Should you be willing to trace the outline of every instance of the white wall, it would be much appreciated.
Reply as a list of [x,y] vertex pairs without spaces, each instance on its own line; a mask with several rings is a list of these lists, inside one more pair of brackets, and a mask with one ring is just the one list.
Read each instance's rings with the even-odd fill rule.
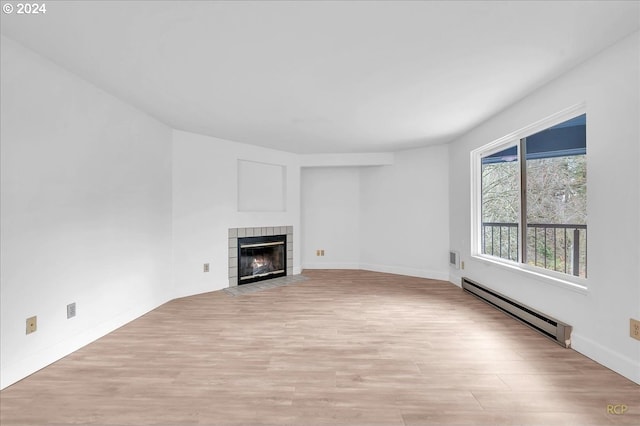
[[276,165],[259,162],[243,160],[238,160],[237,170],[238,176],[238,211],[248,212],[286,211],[286,166],[282,165]]
[[[300,171],[297,155],[181,131],[173,131],[173,248],[175,287],[174,297],[178,297],[216,290],[228,287],[228,228],[271,226],[294,226],[294,273],[300,273]],[[285,211],[265,211],[239,212],[238,207],[238,160],[253,161],[286,167]],[[203,273],[203,263],[210,263],[210,272]]]
[[[313,269],[358,269],[360,265],[360,169],[353,167],[319,167],[319,168],[302,168],[301,220],[302,224],[302,263],[304,268]],[[325,256],[315,256],[318,249],[325,250]]]
[[[303,268],[354,268],[447,280],[449,276],[448,267],[449,234],[448,149],[447,145],[396,152],[385,166],[303,168],[302,181]],[[325,249],[325,257],[315,256],[318,249]]]
[[[463,274],[574,326],[573,348],[640,384],[640,342],[629,338],[629,318],[640,316],[640,272],[638,268],[640,215],[638,186],[640,182],[639,169],[640,130],[638,126],[640,86],[639,54],[640,50],[639,37],[636,33],[535,92],[458,140],[451,145],[450,177],[451,247],[460,251],[466,264],[466,270],[451,274],[451,281],[457,283]],[[584,294],[470,257],[470,151],[559,111],[585,101],[587,110],[588,198],[588,292]]]
[[387,165],[392,165],[394,161],[395,156],[393,152],[380,152],[376,153],[351,153],[329,154],[299,154],[300,166],[304,168],[321,167],[361,167]]
[[[1,387],[5,387],[83,346],[168,300],[171,293],[171,132],[167,127],[6,38],[2,36],[1,47],[1,142],[1,334]],[[38,316],[38,331],[25,335],[26,317]],[[77,317],[66,320],[66,304],[77,302]]]
[[361,264],[364,269],[438,279],[448,279],[449,219],[448,146],[436,146],[425,148],[396,152],[394,166],[389,166],[361,169],[361,206],[360,210],[361,256]]

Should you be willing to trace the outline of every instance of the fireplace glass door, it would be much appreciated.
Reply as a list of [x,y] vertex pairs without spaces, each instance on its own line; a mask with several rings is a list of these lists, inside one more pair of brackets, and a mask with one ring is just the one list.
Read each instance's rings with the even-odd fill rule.
[[238,238],[238,267],[239,277],[238,284],[240,285],[267,279],[286,276],[286,235],[278,235],[274,236],[254,237]]

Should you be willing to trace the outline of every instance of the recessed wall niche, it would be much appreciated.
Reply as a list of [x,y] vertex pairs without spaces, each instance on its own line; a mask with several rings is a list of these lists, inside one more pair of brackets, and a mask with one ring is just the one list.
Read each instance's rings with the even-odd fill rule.
[[238,211],[243,212],[261,212],[286,211],[286,167],[282,165],[264,163],[246,160],[238,160]]

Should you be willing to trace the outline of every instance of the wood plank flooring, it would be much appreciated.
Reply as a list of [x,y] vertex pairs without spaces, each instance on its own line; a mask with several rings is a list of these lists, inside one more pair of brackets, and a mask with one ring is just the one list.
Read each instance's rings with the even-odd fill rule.
[[[312,270],[303,272],[309,280],[236,297],[220,291],[172,301],[10,387],[0,392],[0,425],[18,425],[444,425],[640,425],[640,386],[573,351],[562,348],[447,282],[362,271]],[[622,415],[607,414],[607,404],[625,404],[629,409]]]

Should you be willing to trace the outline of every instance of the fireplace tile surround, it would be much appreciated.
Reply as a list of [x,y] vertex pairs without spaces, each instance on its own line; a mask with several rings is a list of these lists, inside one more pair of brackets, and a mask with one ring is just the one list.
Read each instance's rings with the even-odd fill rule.
[[284,235],[286,234],[287,238],[286,257],[287,255],[287,276],[293,275],[293,226],[271,226],[269,227],[257,227],[235,228],[229,228],[228,233],[228,269],[229,287],[234,287],[238,286],[238,238],[261,236]]

